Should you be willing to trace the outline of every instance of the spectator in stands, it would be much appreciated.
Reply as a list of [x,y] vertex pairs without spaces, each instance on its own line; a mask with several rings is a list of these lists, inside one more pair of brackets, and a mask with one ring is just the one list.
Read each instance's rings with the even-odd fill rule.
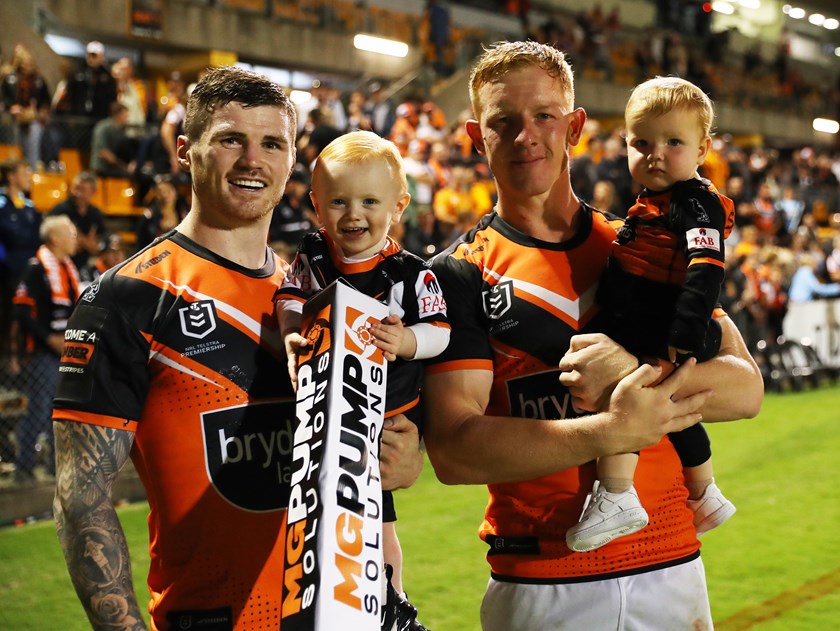
[[776,203],[777,210],[783,215],[784,221],[783,225],[784,233],[788,235],[793,235],[796,231],[802,218],[805,207],[805,202],[797,196],[796,190],[793,186],[787,185],[782,190],[782,196]]
[[832,249],[828,254],[825,261],[826,272],[831,281],[836,282],[840,282],[840,231],[834,235],[832,243]]
[[619,204],[617,200],[616,190],[612,181],[608,179],[603,179],[595,182],[593,189],[593,195],[590,203],[594,207],[600,210],[619,216],[626,216],[628,206],[624,204]]
[[156,168],[156,173],[167,173],[179,180],[183,172],[178,163],[177,148],[177,139],[183,132],[183,126],[185,118],[187,97],[183,80],[180,73],[173,71],[167,84],[170,88],[170,95],[167,102],[168,110],[162,120],[159,128],[160,141],[167,159],[168,169],[164,170],[162,164]]
[[98,183],[96,176],[91,172],[85,171],[78,174],[73,180],[70,191],[70,196],[64,201],[58,204],[49,212],[49,216],[67,215],[76,227],[79,246],[73,253],[73,261],[77,269],[87,265],[90,257],[95,256],[99,253],[102,247],[102,241],[106,233],[105,219],[102,210],[93,204],[92,200],[96,192]]
[[438,76],[445,77],[450,75],[453,70],[451,62],[451,21],[449,9],[435,0],[427,0],[424,11],[424,23],[426,36],[424,61],[430,66]]
[[144,127],[148,117],[148,92],[145,82],[135,76],[135,68],[134,63],[130,57],[123,57],[113,64],[112,71],[117,87],[117,100],[128,109],[127,134],[131,137],[139,138],[144,132]]
[[348,122],[347,131],[354,131],[358,130],[369,131],[373,131],[373,125],[372,121],[368,115],[366,107],[367,97],[363,91],[359,90],[354,90],[350,95],[347,110]]
[[51,96],[45,79],[40,73],[29,50],[19,44],[14,49],[9,73],[2,79],[0,110],[8,112],[14,121],[15,143],[20,147],[25,159],[35,168],[42,159],[42,141],[45,130],[49,125],[49,119],[51,104]]
[[324,114],[323,119],[329,119],[331,125],[343,133],[347,130],[348,122],[347,115],[340,98],[340,91],[327,82],[315,79],[310,90],[311,98],[298,105],[298,123],[301,132],[305,127],[310,113],[315,110],[321,110]]
[[397,146],[402,156],[407,156],[409,143],[417,137],[417,128],[420,122],[418,110],[416,104],[410,101],[405,101],[398,106],[395,112],[396,117],[390,133],[389,139]]
[[784,230],[785,218],[783,214],[777,206],[769,184],[765,182],[759,185],[758,191],[753,203],[753,207],[751,221],[759,230],[766,240],[773,240]]
[[116,82],[105,62],[105,47],[100,41],[92,41],[87,44],[85,59],[81,67],[68,78],[58,98],[57,110],[77,119],[68,121],[68,134],[67,141],[83,150],[89,149],[89,136],[94,124],[109,116],[111,102],[117,101],[117,89]]
[[269,243],[279,256],[288,262],[293,259],[299,243],[304,235],[314,231],[319,224],[309,194],[309,178],[305,170],[301,165],[297,165],[291,174],[280,202],[274,207],[269,230]]
[[323,148],[335,139],[342,135],[342,131],[334,125],[331,110],[316,108],[308,112],[304,130],[297,142],[297,147],[299,152],[298,159],[311,171],[314,162]]
[[96,257],[89,265],[78,270],[80,279],[80,292],[82,292],[91,284],[99,279],[107,270],[124,261],[127,256],[126,248],[122,238],[117,234],[111,234],[104,241],[104,247]]
[[144,212],[137,222],[136,230],[136,245],[138,249],[146,247],[155,239],[173,229],[183,220],[189,209],[189,205],[184,197],[179,193],[174,180],[168,175],[158,175],[155,180],[154,195]]
[[388,137],[395,118],[395,106],[388,97],[385,87],[381,82],[375,81],[368,86],[368,95],[365,104],[365,111],[372,123],[374,132],[383,137]]
[[126,131],[129,115],[128,108],[116,100],[111,106],[111,115],[107,118],[100,121],[94,126],[91,147],[91,168],[99,177],[129,178],[135,172],[137,147],[135,142],[127,135]]
[[383,137],[388,138],[395,119],[395,109],[393,104],[388,98],[382,83],[375,82],[370,85],[369,90],[370,97],[365,106],[366,113],[372,122],[374,132]]
[[430,205],[417,211],[415,225],[405,224],[405,231],[402,243],[404,249],[426,260],[429,259],[449,245],[449,235],[444,232],[435,216]]
[[34,256],[42,242],[39,233],[41,222],[41,216],[28,196],[32,178],[32,171],[29,163],[22,159],[14,158],[0,163],[0,355],[5,355],[9,349],[12,296],[30,258]]
[[[405,167],[411,200],[409,206],[403,214],[402,223],[412,226],[417,225],[417,218],[421,213],[432,210],[433,199],[436,186],[435,173],[427,159],[428,144],[419,140],[414,140],[409,144],[408,153],[403,162]],[[406,249],[412,250],[406,246]]]
[[[12,348],[13,356],[19,359],[22,381],[28,388],[28,409],[17,429],[16,481],[24,483],[35,480],[36,444],[39,434],[45,433],[49,444],[53,445],[53,434],[51,430],[51,404],[58,378],[58,368],[64,345],[64,330],[73,306],[80,293],[78,272],[71,258],[77,247],[76,228],[68,217],[46,217],[40,227],[40,234],[43,244],[29,263],[18,286],[14,299],[14,316],[24,337],[24,345]],[[53,455],[55,449],[51,449],[46,473],[53,474],[55,470]]]
[[[607,181],[611,182],[615,190],[616,201],[620,209],[617,214],[624,216],[626,212],[635,202],[639,187],[633,181],[628,166],[626,148],[625,144],[617,134],[612,134],[603,141],[603,156],[600,161],[594,168],[595,187],[598,181]],[[596,204],[595,207],[605,211],[610,209]],[[593,189],[593,198],[596,193]]]
[[809,254],[803,254],[799,260],[799,266],[792,278],[788,294],[791,302],[808,302],[820,298],[832,298],[840,296],[840,283],[836,282],[830,283],[822,283],[815,273],[817,263],[815,258]]
[[469,225],[476,222],[480,217],[492,210],[492,201],[485,187],[475,187],[475,170],[470,166],[458,164],[453,165],[449,184],[436,192],[433,199],[434,214],[445,233],[450,234],[455,231],[457,226],[464,222]]

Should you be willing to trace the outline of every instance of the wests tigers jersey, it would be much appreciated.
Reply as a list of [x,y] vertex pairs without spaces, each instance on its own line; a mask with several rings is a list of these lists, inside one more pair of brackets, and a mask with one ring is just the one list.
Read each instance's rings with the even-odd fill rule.
[[[576,416],[567,389],[559,383],[558,363],[568,349],[571,336],[597,327],[595,293],[620,221],[582,205],[578,234],[559,244],[538,241],[515,230],[495,213],[488,215],[447,252],[434,259],[432,266],[444,290],[452,332],[448,349],[430,362],[429,372],[469,369],[493,370],[493,382],[486,414],[540,419],[562,419]],[[490,499],[479,535],[491,546],[487,556],[495,578],[514,581],[553,582],[594,579],[682,562],[694,557],[700,547],[695,536],[680,464],[669,440],[664,439],[657,446],[642,451],[635,479],[636,488],[651,517],[650,525],[638,533],[618,539],[586,555],[570,551],[565,544],[565,531],[577,522],[596,475],[594,462],[522,483],[489,485]]]
[[150,508],[149,520],[151,564],[148,578],[153,628],[257,629],[279,628],[285,539],[285,514],[289,495],[294,405],[272,298],[284,276],[286,265],[268,249],[265,268],[251,271],[219,257],[173,230],[93,283],[82,296],[69,322],[53,418],[136,432],[131,457],[147,491]]
[[[446,307],[440,287],[434,274],[422,259],[404,250],[388,236],[386,245],[379,254],[364,261],[347,261],[338,255],[326,234],[322,230],[305,236],[302,240],[295,258],[281,288],[276,295],[276,300],[287,310],[301,312],[304,302],[340,277],[360,292],[388,305],[391,314],[397,314],[406,326],[422,323],[449,328]],[[423,373],[423,362],[399,358],[388,363],[386,409],[386,417],[405,412],[417,406]],[[414,413],[408,417],[419,424],[423,421]]]

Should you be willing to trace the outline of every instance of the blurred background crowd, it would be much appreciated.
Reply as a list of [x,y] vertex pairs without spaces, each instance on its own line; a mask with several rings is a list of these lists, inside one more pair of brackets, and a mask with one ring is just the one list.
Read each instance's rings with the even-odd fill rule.
[[[442,251],[495,205],[495,191],[491,173],[463,130],[470,108],[453,106],[446,90],[457,89],[466,103],[466,69],[481,45],[499,39],[528,37],[557,46],[570,56],[579,86],[619,86],[625,90],[654,75],[679,75],[696,83],[729,112],[767,113],[779,120],[840,119],[840,64],[802,64],[794,57],[796,36],[783,27],[773,41],[748,40],[734,51],[735,27],[713,29],[710,3],[654,2],[649,25],[627,25],[618,2],[608,9],[594,2],[575,12],[550,2],[414,2],[410,12],[361,1],[287,2],[196,2],[205,7],[249,12],[325,32],[375,32],[385,22],[419,51],[414,69],[405,78],[366,73],[350,77],[307,69],[304,88],[288,86],[299,111],[298,163],[272,218],[270,244],[289,261],[302,235],[318,227],[308,195],[311,168],[321,149],[338,135],[357,129],[371,130],[394,141],[404,156],[412,201],[393,236],[408,250],[426,259]],[[39,70],[43,61],[30,47],[5,35],[0,40],[0,327],[0,355],[0,475],[23,483],[51,475],[49,419],[32,417],[30,401],[50,385],[22,382],[26,362],[40,350],[32,298],[20,297],[19,282],[42,247],[54,248],[56,239],[43,225],[47,217],[68,216],[74,227],[75,247],[59,252],[72,260],[81,290],[101,274],[179,223],[189,207],[190,182],[177,165],[175,149],[190,91],[202,70],[194,65],[145,67],[141,43],[79,37],[77,53],[62,55],[63,75],[53,84]],[[840,143],[834,133],[799,139],[733,132],[720,124],[702,174],[736,202],[736,228],[727,242],[727,272],[720,302],[737,323],[755,356],[779,340],[791,305],[840,297]],[[571,167],[574,191],[593,206],[623,217],[639,193],[627,170],[621,111],[602,113],[594,102],[578,101],[590,113],[582,142],[576,147]],[[488,18],[504,16],[506,30],[453,19],[460,4]],[[167,3],[141,2],[152,14]]]

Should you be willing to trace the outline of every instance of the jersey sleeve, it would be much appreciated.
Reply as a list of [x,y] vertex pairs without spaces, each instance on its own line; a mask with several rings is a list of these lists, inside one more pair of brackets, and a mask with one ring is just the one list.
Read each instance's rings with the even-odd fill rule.
[[447,309],[447,316],[451,329],[450,339],[447,348],[437,357],[425,361],[429,372],[443,372],[462,369],[483,369],[492,370],[492,361],[493,355],[486,329],[482,324],[485,315],[482,306],[482,282],[481,269],[475,263],[464,258],[456,252],[451,253],[445,252],[434,259],[431,267],[441,287]]
[[723,205],[716,194],[706,189],[692,189],[673,201],[679,206],[680,230],[684,236],[688,265],[682,289],[677,299],[674,316],[669,333],[669,345],[696,354],[701,353],[706,330],[714,308],[718,301],[720,289],[724,276],[724,241],[728,217]]
[[137,321],[132,321],[125,316],[122,306],[130,302],[129,292],[120,292],[119,280],[112,274],[107,274],[87,289],[78,302],[65,330],[65,346],[59,369],[59,380],[54,403],[53,418],[84,422],[133,431],[142,413],[149,385],[148,363],[150,350],[151,331],[144,332]]

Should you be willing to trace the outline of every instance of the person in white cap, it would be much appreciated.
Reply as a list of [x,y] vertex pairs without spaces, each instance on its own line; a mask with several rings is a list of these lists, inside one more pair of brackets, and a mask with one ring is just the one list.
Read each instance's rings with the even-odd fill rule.
[[109,116],[110,104],[117,100],[117,91],[116,82],[105,62],[105,47],[100,41],[92,41],[87,44],[84,62],[74,74],[68,79],[64,93],[61,98],[65,107],[61,109],[71,116],[78,117],[85,117],[89,126]]

